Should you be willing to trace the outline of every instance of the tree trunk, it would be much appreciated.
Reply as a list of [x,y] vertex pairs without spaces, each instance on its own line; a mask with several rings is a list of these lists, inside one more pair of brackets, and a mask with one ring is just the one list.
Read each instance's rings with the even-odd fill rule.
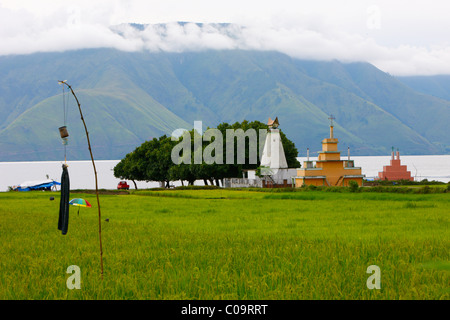
[[205,186],[209,185],[208,184],[207,179],[203,179]]
[[181,183],[184,188],[184,183],[182,179],[181,182]]
[[215,179],[216,185],[216,186],[220,187],[219,179]]
[[136,180],[132,180],[132,181],[134,184],[136,191],[138,189],[137,185],[135,181]]

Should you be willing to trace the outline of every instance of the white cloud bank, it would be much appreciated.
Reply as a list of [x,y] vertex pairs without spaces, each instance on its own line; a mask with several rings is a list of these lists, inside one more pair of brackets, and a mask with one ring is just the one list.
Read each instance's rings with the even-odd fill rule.
[[[21,54],[28,54],[36,52],[49,52],[93,48],[113,48],[126,51],[166,51],[175,52],[213,49],[222,50],[240,49],[247,50],[273,50],[282,52],[296,58],[320,60],[329,60],[336,59],[344,62],[359,61],[368,61],[384,71],[396,75],[417,75],[450,74],[450,43],[439,46],[411,45],[406,44],[396,45],[382,44],[367,32],[362,34],[339,28],[322,17],[314,14],[273,16],[272,19],[254,20],[244,25],[206,23],[202,24],[188,23],[182,24],[174,23],[145,25],[143,29],[135,28],[127,24],[120,24],[110,28],[118,9],[111,6],[98,7],[94,10],[80,11],[79,7],[60,7],[46,15],[36,15],[25,9],[11,9],[0,6],[0,55]],[[368,7],[369,18],[376,18],[376,7]],[[367,27],[379,28],[376,20],[367,19]]]

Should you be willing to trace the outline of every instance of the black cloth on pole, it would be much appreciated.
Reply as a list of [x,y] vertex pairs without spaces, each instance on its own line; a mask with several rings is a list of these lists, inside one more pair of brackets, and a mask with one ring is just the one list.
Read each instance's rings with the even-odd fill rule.
[[61,178],[61,192],[60,205],[58,225],[58,229],[61,230],[63,235],[67,234],[68,229],[69,217],[69,206],[70,186],[70,182],[67,167],[64,163],[62,166],[63,170]]

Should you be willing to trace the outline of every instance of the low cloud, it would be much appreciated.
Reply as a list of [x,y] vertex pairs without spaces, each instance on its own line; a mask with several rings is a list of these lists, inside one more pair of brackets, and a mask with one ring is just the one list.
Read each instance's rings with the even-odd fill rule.
[[[3,26],[0,32],[0,55],[21,54],[28,54],[38,52],[54,52],[80,49],[109,47],[121,50],[135,51],[140,49],[140,43],[136,43],[132,40],[124,38],[114,32],[104,23],[107,21],[101,21],[94,22],[94,16],[90,16],[82,15],[80,11],[77,7],[60,9],[44,17],[38,17],[25,10],[11,10],[0,6],[0,20]],[[102,16],[101,12],[98,16]]]
[[336,59],[344,62],[367,61],[384,71],[396,75],[415,75],[450,74],[450,46],[432,47],[406,45],[390,46],[379,44],[374,38],[356,33],[344,32],[316,16],[303,16],[297,19],[277,17],[268,23],[250,23],[246,25],[204,23],[206,24],[186,23],[175,23],[140,25],[121,24],[111,27],[111,16],[116,12],[106,7],[89,13],[83,12],[76,8],[61,8],[40,18],[25,10],[13,10],[0,6],[0,19],[3,27],[0,31],[0,55],[27,54],[38,52],[50,52],[92,48],[113,48],[125,51],[165,51],[172,52],[212,50],[275,50],[299,59],[329,60]]
[[382,46],[373,39],[363,37],[357,34],[352,34],[319,28],[312,29],[301,26],[272,26],[262,25],[240,26],[233,24],[219,24],[172,23],[161,25],[147,25],[140,30],[130,25],[120,25],[111,29],[121,35],[123,40],[130,41],[133,49],[139,48],[139,50],[180,52],[185,51],[199,51],[208,49],[221,50],[230,50],[234,49],[267,51],[272,50],[282,52],[294,58],[318,60],[331,60],[336,59],[344,62],[365,61],[369,62],[386,72],[396,75],[417,75],[450,74],[450,47],[435,47],[431,48],[403,45],[395,47]]

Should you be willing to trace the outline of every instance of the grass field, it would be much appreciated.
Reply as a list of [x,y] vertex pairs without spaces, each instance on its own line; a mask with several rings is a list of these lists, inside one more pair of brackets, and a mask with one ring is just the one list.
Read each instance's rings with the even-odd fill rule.
[[[450,299],[450,267],[450,193],[425,194],[304,192],[262,192],[223,190],[170,190],[166,191],[140,191],[125,195],[100,195],[102,215],[102,234],[104,254],[104,280],[100,279],[97,207],[94,194],[72,193],[70,198],[81,197],[92,203],[93,208],[82,208],[77,216],[77,208],[71,207],[68,235],[63,236],[58,229],[59,192],[9,192],[0,194],[0,299],[289,299]],[[81,289],[68,290],[66,268],[75,264],[81,268]],[[368,290],[366,283],[369,276],[365,271],[369,265],[378,265],[381,271],[381,289]]]

